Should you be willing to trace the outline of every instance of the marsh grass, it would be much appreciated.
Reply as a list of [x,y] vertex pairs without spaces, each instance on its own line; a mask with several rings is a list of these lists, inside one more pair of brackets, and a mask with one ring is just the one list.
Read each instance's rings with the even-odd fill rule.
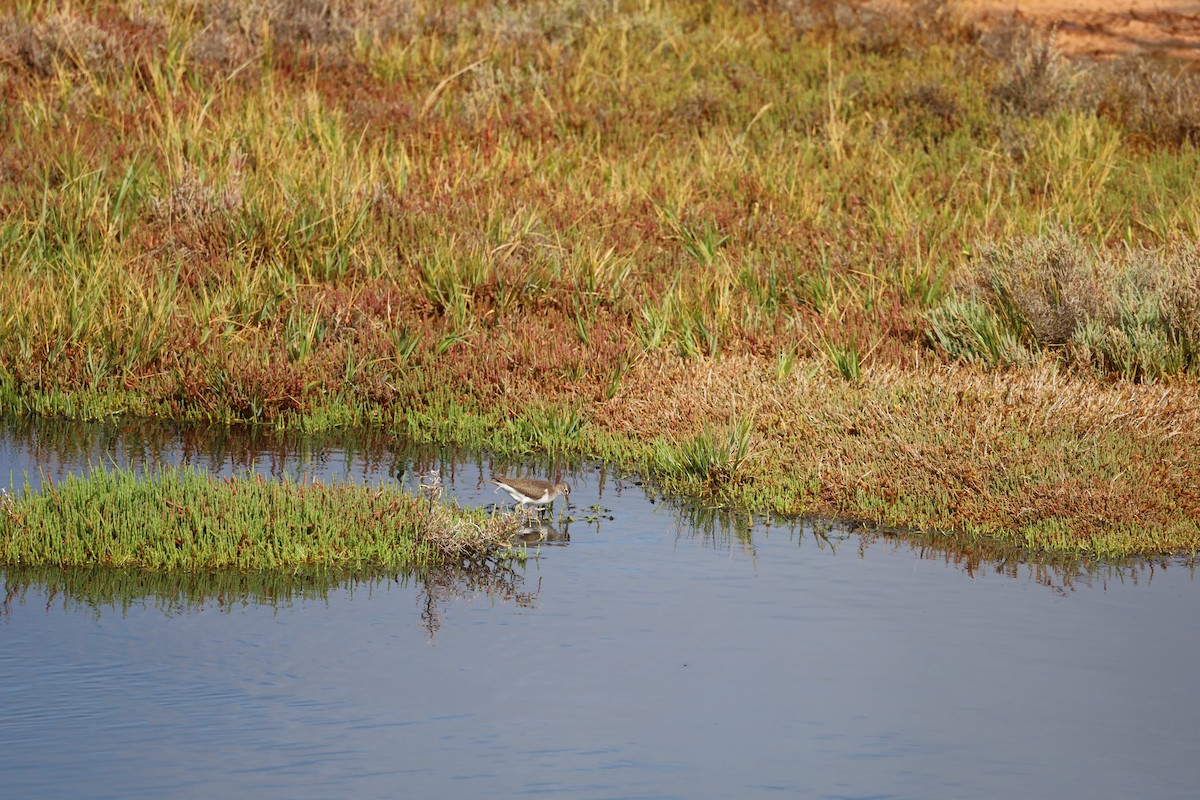
[[751,454],[753,438],[753,421],[745,417],[724,428],[707,428],[694,436],[678,443],[660,443],[653,457],[654,473],[660,476],[697,482],[707,490],[719,492],[740,479],[739,468]]
[[[651,378],[689,368],[707,375],[730,358],[782,388],[809,380],[827,356],[837,380],[813,389],[839,398],[889,370],[954,370],[968,384],[976,369],[1037,370],[1047,354],[1093,381],[1078,390],[1103,397],[1117,380],[1195,382],[1195,325],[1182,266],[1169,286],[1125,255],[1200,238],[1200,160],[1192,125],[1195,75],[1132,61],[1108,70],[1069,63],[1029,30],[987,40],[936,2],[892,5],[798,0],[691,2],[379,3],[95,3],[19,3],[0,20],[0,296],[0,403],[5,411],[101,419],[115,413],[304,428],[369,424],[393,427],[424,440],[487,442],[514,452],[552,446],[649,462],[647,441],[685,443],[715,419],[740,419],[748,410],[691,418],[674,412],[671,388]],[[1074,309],[987,258],[1061,228],[1096,256],[1097,302]],[[741,493],[741,500],[796,508],[814,502],[855,515],[884,502],[915,517],[952,502],[933,483],[883,501],[880,474],[868,471],[861,497],[830,471]],[[782,432],[755,424],[758,452],[775,459]],[[917,413],[900,437],[911,446],[937,436]],[[1000,282],[971,286],[982,263],[993,263]],[[817,462],[835,464],[843,447],[827,438]],[[611,413],[641,402],[640,424]],[[1049,336],[1074,313],[1069,342]]]
[[169,468],[149,475],[129,470],[95,470],[84,478],[72,476],[58,484],[48,484],[38,493],[27,488],[0,501],[0,562],[26,566],[52,565],[62,567],[103,566],[161,571],[240,570],[416,570],[448,563],[484,565],[512,557],[506,546],[515,523],[507,517],[489,517],[417,498],[395,489],[372,489],[350,485],[269,481],[260,477],[218,478],[189,468]]

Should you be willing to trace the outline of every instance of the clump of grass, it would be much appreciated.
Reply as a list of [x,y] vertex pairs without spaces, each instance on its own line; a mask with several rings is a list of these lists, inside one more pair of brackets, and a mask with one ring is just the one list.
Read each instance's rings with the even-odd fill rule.
[[185,164],[178,178],[173,181],[168,192],[160,196],[152,196],[149,200],[149,207],[153,216],[172,224],[189,223],[199,225],[221,216],[238,212],[242,206],[241,170],[243,159],[234,157],[231,161],[231,175],[227,183],[219,188],[208,183],[193,164]]
[[571,448],[577,441],[586,423],[577,410],[560,410],[551,408],[531,407],[523,415],[506,426],[505,433],[515,447],[549,451],[562,451]]
[[309,312],[294,308],[289,314],[286,331],[286,346],[288,358],[293,361],[304,362],[325,338],[327,326],[322,309],[315,309]]
[[774,376],[777,381],[782,381],[786,379],[791,375],[795,365],[796,357],[796,352],[794,348],[788,348],[780,350],[777,354],[775,363]]
[[987,304],[975,298],[952,296],[926,314],[928,324],[927,335],[932,344],[954,359],[970,363],[979,363],[992,367],[1020,362],[1024,351],[1016,338],[1003,327],[995,311]]
[[243,68],[256,57],[271,56],[275,50],[291,51],[298,48],[311,57],[336,63],[344,59],[355,46],[367,47],[372,41],[405,29],[419,28],[419,9],[414,2],[381,3],[365,0],[331,3],[324,0],[293,0],[285,4],[255,3],[249,4],[225,0],[212,0],[186,6],[197,30],[192,56],[199,62],[226,68]]
[[1200,368],[1200,244],[1177,244],[1159,251],[1141,250],[1110,251],[1084,246],[1063,233],[984,248],[975,274],[980,286],[974,298],[950,298],[927,316],[929,339],[951,357],[994,365],[1020,361],[1020,351],[1053,353],[1067,361],[1128,380],[1151,381],[1175,375],[1197,375]]
[[403,325],[389,332],[394,348],[394,358],[399,362],[407,362],[413,355],[421,343],[421,337],[415,332],[410,330],[407,325]]
[[696,482],[710,490],[719,490],[735,482],[739,476],[739,469],[750,454],[753,430],[753,420],[745,417],[722,429],[707,428],[691,438],[679,443],[660,443],[653,457],[653,463],[656,470],[665,477]]
[[1074,112],[1111,120],[1132,134],[1131,145],[1174,148],[1200,144],[1200,74],[1186,62],[1175,62],[1141,54],[1131,54],[1102,63],[1071,63],[1056,46],[1054,30],[1042,30],[1014,17],[980,34],[979,44],[1001,68],[1000,78],[990,92],[1003,108],[1019,116],[1036,116],[1058,111]]
[[346,484],[324,484],[266,480],[261,477],[222,479],[187,468],[140,476],[131,470],[93,471],[88,477],[70,477],[59,485],[48,484],[41,492],[25,490],[0,502],[0,563],[21,565],[106,566],[158,570],[266,569],[411,570],[446,564],[484,564],[509,557],[507,547],[515,522],[506,516],[487,517],[414,497],[396,489],[372,489]]
[[711,222],[706,221],[699,224],[688,224],[681,220],[678,213],[671,209],[663,207],[658,210],[664,225],[670,232],[670,238],[678,242],[683,251],[700,266],[711,267],[716,263],[720,249],[728,241],[729,237],[719,232]]
[[822,340],[822,349],[833,368],[843,379],[852,383],[860,382],[862,375],[862,361],[857,343],[852,341],[845,344],[841,344],[827,340]]

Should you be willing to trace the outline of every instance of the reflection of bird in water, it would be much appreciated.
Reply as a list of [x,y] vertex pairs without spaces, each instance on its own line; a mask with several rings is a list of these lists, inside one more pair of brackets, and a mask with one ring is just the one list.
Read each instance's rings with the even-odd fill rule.
[[559,546],[564,546],[570,542],[570,535],[565,531],[560,531],[554,526],[541,520],[531,519],[528,523],[524,524],[514,536],[513,541],[528,544],[543,544]]
[[550,504],[561,494],[568,496],[571,490],[570,486],[564,482],[553,483],[547,480],[532,478],[512,478],[500,476],[494,476],[490,481],[506,492],[518,504],[523,506],[527,504],[537,505]]

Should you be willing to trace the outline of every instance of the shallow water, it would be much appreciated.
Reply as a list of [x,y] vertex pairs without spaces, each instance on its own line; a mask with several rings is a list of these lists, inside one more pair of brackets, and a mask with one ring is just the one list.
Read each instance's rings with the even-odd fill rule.
[[[7,572],[10,598],[0,611],[0,764],[5,796],[20,797],[448,797],[713,798],[759,796],[838,798],[1191,798],[1200,795],[1200,702],[1195,683],[1200,651],[1196,576],[1184,564],[1161,562],[1075,573],[956,557],[910,541],[714,517],[648,499],[642,487],[590,468],[570,469],[574,522],[554,525],[560,546],[545,546],[511,582],[475,587],[456,581],[385,579],[293,592],[198,592],[167,583],[113,601],[90,576]],[[28,471],[34,483],[103,462],[186,460],[206,468],[405,482],[434,465],[461,502],[483,504],[503,500],[481,479],[500,464],[433,451],[415,452],[383,437],[352,442],[227,433],[223,438],[168,425],[60,426],[10,422],[0,440],[0,479]]]

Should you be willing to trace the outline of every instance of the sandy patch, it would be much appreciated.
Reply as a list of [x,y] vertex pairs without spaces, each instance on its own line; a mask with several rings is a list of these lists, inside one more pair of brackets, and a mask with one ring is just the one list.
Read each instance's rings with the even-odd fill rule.
[[1015,15],[1038,26],[1057,30],[1057,42],[1065,53],[1078,57],[1106,58],[1133,51],[1164,55],[1200,61],[1200,2],[1146,0],[956,0],[967,17],[987,25],[1005,20]]

